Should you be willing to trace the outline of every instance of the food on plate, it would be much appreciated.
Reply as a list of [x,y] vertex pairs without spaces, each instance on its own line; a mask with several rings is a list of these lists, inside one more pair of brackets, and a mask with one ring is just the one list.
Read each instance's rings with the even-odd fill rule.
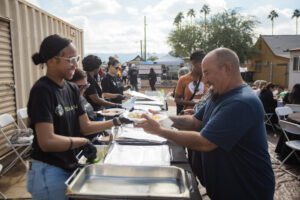
[[113,114],[118,114],[122,112],[119,110],[102,110],[102,113]]
[[152,118],[153,119],[157,121],[161,120],[161,115],[153,115]]
[[128,112],[128,117],[134,119],[142,119],[142,114],[148,114],[146,112],[138,111],[134,111],[129,113]]
[[121,114],[126,110],[119,108],[112,108],[108,109],[105,109],[97,112],[100,114],[104,116],[113,116],[111,117],[116,116]]
[[157,121],[165,120],[164,119],[168,117],[166,115],[158,114],[152,114],[145,111],[135,110],[137,111],[130,112],[124,117],[128,117],[128,119],[130,119],[134,121],[139,121],[143,119],[142,114],[147,114],[153,119]]

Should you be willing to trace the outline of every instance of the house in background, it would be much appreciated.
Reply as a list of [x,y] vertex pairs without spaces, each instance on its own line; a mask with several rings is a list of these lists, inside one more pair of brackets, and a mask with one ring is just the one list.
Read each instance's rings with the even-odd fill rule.
[[144,59],[139,55],[138,54],[135,58],[130,61],[129,61],[125,63],[129,66],[133,65],[137,65],[141,63],[142,62],[144,62]]
[[291,49],[290,52],[290,57],[289,74],[289,81],[288,88],[291,90],[294,85],[298,83],[300,83],[300,46],[299,48]]
[[253,80],[264,80],[286,87],[289,85],[288,79],[288,75],[289,71],[288,68],[290,60],[290,54],[289,50],[294,49],[300,47],[300,35],[260,35],[255,45],[260,52],[257,56],[251,59],[248,64],[248,70],[253,72]]

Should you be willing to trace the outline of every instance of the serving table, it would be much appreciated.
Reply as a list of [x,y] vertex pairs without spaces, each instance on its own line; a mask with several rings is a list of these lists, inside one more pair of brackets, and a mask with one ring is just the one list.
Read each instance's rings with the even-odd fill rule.
[[[68,195],[73,199],[125,199],[129,200],[134,199],[181,199],[200,200],[202,199],[197,185],[195,177],[192,172],[191,168],[186,157],[184,148],[168,141],[163,144],[169,146],[170,158],[170,166],[161,166],[163,167],[155,166],[152,167],[142,166],[131,167],[119,165],[99,164],[100,168],[95,166],[87,166],[91,169],[84,168],[76,170],[68,182]],[[109,192],[104,196],[102,190],[101,195],[94,194],[86,195],[81,195],[77,192],[81,190],[80,185],[81,186],[86,188],[81,189],[84,191],[90,187],[95,192],[95,185],[90,183],[90,178],[85,179],[84,174],[88,174],[88,176],[94,178],[98,176],[98,179],[95,184],[99,184],[99,190],[104,189]],[[150,191],[149,196],[142,196],[131,194],[139,190],[142,194],[145,189],[144,185],[145,181],[148,181],[152,184],[150,188],[156,185],[160,187]],[[139,180],[141,184],[137,184],[138,190],[133,189],[137,179],[135,175],[141,174],[140,169],[144,168],[149,168],[144,172],[143,177],[147,177],[147,171],[150,171],[150,179],[149,177],[144,180]],[[118,178],[110,179],[109,173],[114,173],[103,169],[110,168],[109,166],[120,170],[116,173],[121,176],[119,182]],[[162,195],[152,194],[151,191],[155,191],[159,193],[161,187],[165,187],[170,192],[169,196],[163,193]],[[122,195],[122,191],[117,191],[114,195],[108,194],[115,189],[124,190],[128,187],[128,192],[124,195],[118,197],[118,192]],[[175,191],[171,184],[178,184],[179,189],[182,190],[177,196],[171,193]],[[124,179],[123,174],[128,174],[128,172],[132,173],[132,177]],[[157,179],[162,175],[157,175],[163,171],[163,176],[167,176],[168,179]],[[152,172],[152,174],[159,176],[157,177],[151,177],[151,173],[154,169],[159,172]],[[123,186],[119,185],[114,188],[113,183],[124,184]],[[176,180],[172,178],[171,174],[176,173]],[[167,180],[171,182],[166,186],[163,182]],[[177,169],[178,167],[179,172],[171,172]],[[151,183],[151,181],[159,181],[156,183]],[[170,174],[168,176],[168,170],[170,170]],[[177,179],[180,175],[182,179]],[[129,170],[132,168],[134,172]],[[188,198],[184,196],[188,194]],[[74,180],[78,182],[73,183]],[[112,142],[116,144],[116,141]],[[85,184],[84,181],[88,181]],[[181,184],[185,183],[185,185]]]

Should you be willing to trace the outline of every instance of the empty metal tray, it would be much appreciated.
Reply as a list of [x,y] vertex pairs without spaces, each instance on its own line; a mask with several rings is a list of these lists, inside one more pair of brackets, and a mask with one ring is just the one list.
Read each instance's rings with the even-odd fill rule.
[[167,199],[165,198],[174,199],[185,199],[189,198],[189,191],[186,184],[185,171],[181,168],[170,166],[159,167],[145,166],[120,166],[103,164],[101,165],[89,165],[80,170],[75,171],[66,183],[68,187],[67,191],[67,195],[72,198],[89,199]]

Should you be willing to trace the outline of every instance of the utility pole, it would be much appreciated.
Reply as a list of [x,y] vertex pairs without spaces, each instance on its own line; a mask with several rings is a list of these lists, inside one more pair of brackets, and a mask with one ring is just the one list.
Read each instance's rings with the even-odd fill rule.
[[143,50],[142,43],[143,43],[141,39],[140,41],[140,54],[142,59],[143,57]]
[[146,51],[147,53],[146,48],[146,24],[147,26],[146,21],[146,16],[144,16],[144,60],[146,61],[147,60],[146,55]]

